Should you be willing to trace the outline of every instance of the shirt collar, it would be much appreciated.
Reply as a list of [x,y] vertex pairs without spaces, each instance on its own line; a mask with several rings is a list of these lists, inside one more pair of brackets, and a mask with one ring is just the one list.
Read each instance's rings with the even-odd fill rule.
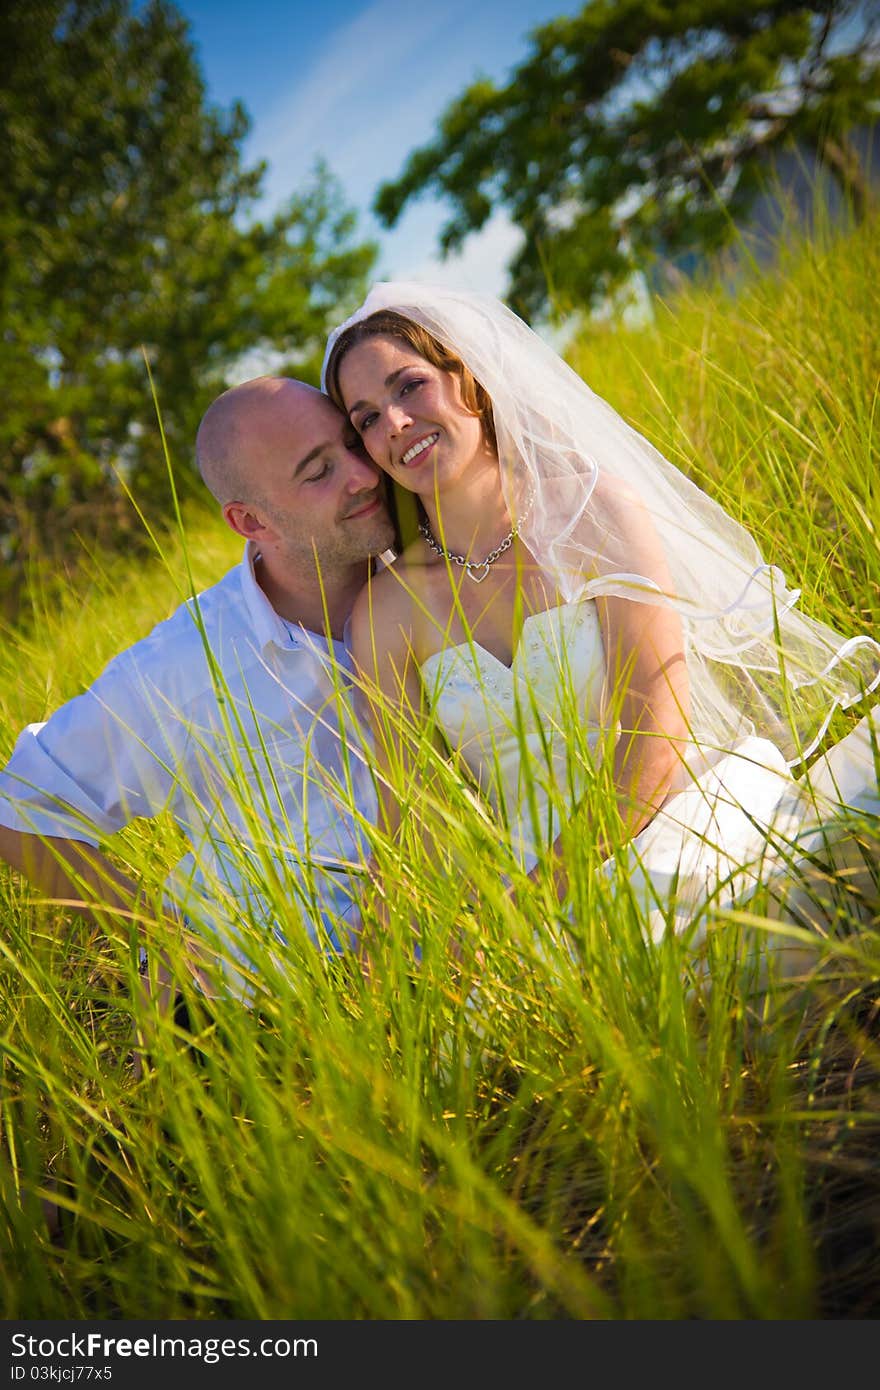
[[242,590],[251,626],[261,650],[271,643],[282,648],[301,645],[297,638],[296,628],[285,623],[274,609],[260,586],[255,573],[255,563],[260,554],[259,548],[253,541],[247,541],[241,567]]
[[[261,650],[271,643],[283,649],[314,650],[316,642],[326,652],[329,644],[323,635],[315,634],[294,623],[287,623],[277,614],[258,582],[255,572],[255,563],[260,554],[258,546],[253,541],[247,541],[241,567],[242,589],[250,622]],[[347,656],[350,652],[350,617],[345,624],[342,643],[333,639],[332,650],[347,665]]]

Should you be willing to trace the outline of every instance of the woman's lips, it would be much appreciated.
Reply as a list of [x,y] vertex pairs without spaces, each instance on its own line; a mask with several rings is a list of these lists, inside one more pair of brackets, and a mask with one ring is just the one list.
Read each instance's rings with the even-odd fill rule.
[[410,467],[423,461],[439,438],[439,432],[435,431],[422,437],[411,445],[402,456],[400,460],[400,466]]

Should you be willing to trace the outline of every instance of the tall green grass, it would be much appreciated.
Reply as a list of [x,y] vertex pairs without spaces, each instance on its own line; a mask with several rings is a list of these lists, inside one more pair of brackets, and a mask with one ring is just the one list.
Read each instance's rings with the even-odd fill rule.
[[[155,1011],[146,1074],[132,1071],[130,1042],[136,985],[128,923],[90,930],[6,872],[0,875],[0,1191],[0,1285],[3,1317],[324,1318],[794,1318],[877,1315],[880,1305],[877,1037],[878,897],[850,910],[845,882],[825,885],[837,899],[837,934],[822,948],[822,967],[795,992],[780,982],[755,990],[755,947],[771,929],[756,899],[747,918],[712,916],[700,963],[678,938],[647,948],[637,903],[596,876],[589,840],[572,834],[570,859],[578,921],[576,950],[544,884],[512,906],[499,875],[517,871],[486,808],[425,742],[407,792],[430,799],[443,831],[429,853],[410,815],[398,840],[379,843],[388,897],[372,976],[311,948],[280,888],[268,885],[291,940],[286,972],[256,943],[255,968],[268,982],[253,1010],[187,993],[192,1033]],[[880,557],[876,465],[880,254],[876,224],[799,248],[780,272],[756,277],[733,298],[710,285],[658,308],[652,328],[585,334],[570,355],[595,388],[759,534],[769,555],[804,583],[804,606],[848,631],[876,626]],[[186,592],[181,538],[168,534],[152,566],[93,558],[66,597],[34,590],[27,620],[4,635],[0,688],[4,756],[19,729],[86,685],[111,655],[169,613]],[[132,825],[110,848],[143,887],[146,926],[157,913],[162,879],[181,849],[171,825]],[[185,542],[198,585],[220,576],[237,551],[213,518],[190,514]],[[413,962],[411,923],[420,924],[421,963]],[[47,1223],[44,1200],[61,1215]]]

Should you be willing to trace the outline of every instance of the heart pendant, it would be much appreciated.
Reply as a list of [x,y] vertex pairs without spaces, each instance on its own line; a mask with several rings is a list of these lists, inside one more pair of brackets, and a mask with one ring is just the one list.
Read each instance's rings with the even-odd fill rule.
[[488,563],[475,566],[470,564],[466,566],[467,573],[470,579],[477,583],[481,583],[488,575],[490,567]]

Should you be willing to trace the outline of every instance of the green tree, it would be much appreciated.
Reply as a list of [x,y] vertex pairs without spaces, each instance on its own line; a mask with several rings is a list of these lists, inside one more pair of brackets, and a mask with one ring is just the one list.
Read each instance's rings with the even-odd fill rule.
[[198,419],[245,350],[264,347],[285,353],[291,370],[315,380],[326,329],[361,295],[376,249],[355,239],[354,219],[323,166],[284,208],[262,221],[254,216],[265,166],[244,167],[241,148],[249,122],[240,104],[225,112],[210,106],[183,16],[164,0],[136,6],[126,0],[7,0],[0,15],[0,552],[7,591],[19,575],[26,555],[51,553],[74,528],[94,540],[119,542],[121,531],[138,526],[117,479],[121,473],[144,506],[156,513],[169,504],[165,466],[141,349],[149,356],[175,465],[184,491],[193,477],[192,446]]
[[876,118],[880,88],[878,0],[594,0],[576,16],[559,18],[534,32],[528,55],[504,87],[479,79],[444,112],[434,141],[411,154],[399,179],[381,186],[374,205],[381,221],[391,227],[409,201],[428,189],[452,202],[453,214],[440,235],[443,251],[455,250],[500,205],[525,234],[525,244],[510,268],[510,298],[526,314],[542,309],[550,286],[566,301],[595,306],[630,272],[657,257],[710,252],[724,244],[756,195],[774,152],[790,141],[806,145],[842,180],[858,213],[868,190],[846,132]]

